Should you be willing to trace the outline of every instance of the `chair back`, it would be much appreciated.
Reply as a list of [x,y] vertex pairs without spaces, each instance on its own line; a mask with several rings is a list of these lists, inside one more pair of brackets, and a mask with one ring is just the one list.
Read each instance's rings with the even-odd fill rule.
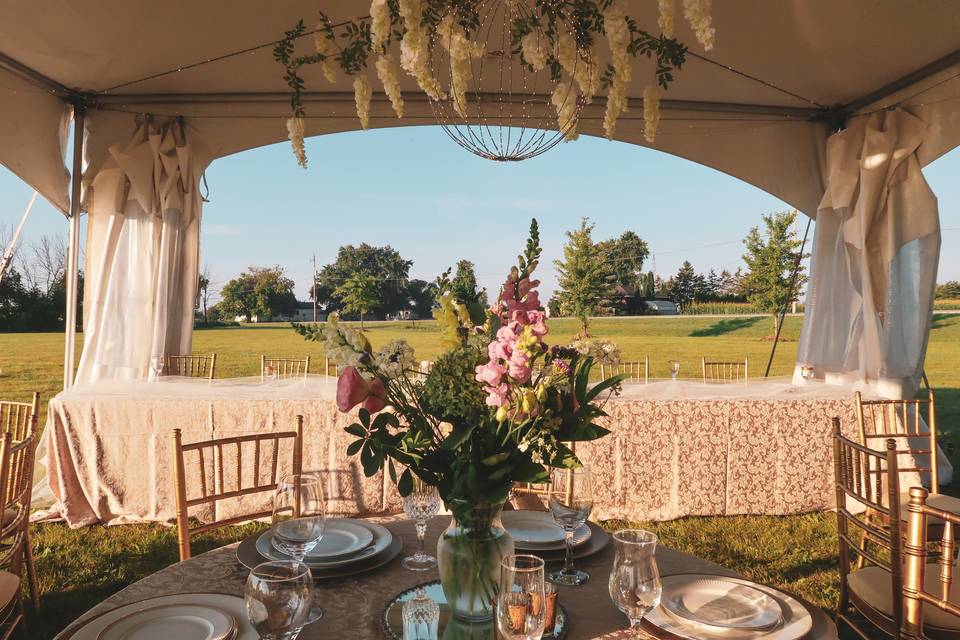
[[324,376],[339,377],[338,365],[334,361],[329,358],[324,358]]
[[[960,603],[949,597],[954,579],[956,555],[955,527],[960,525],[960,514],[945,511],[926,504],[929,492],[921,487],[914,487],[909,490],[908,514],[903,552],[904,556],[903,609],[904,614],[903,633],[907,638],[924,638],[923,619],[923,607],[927,605],[936,607],[950,614],[960,617]],[[927,558],[935,554],[939,568],[938,588],[935,593],[925,589],[925,571],[932,570],[934,566],[927,566]],[[943,532],[934,551],[928,551],[928,544],[931,540],[928,529],[931,518],[937,520]]]
[[40,404],[40,393],[34,391],[31,402],[0,401],[0,433],[11,433],[13,441],[22,441],[30,434],[35,433],[38,427]]
[[[848,589],[848,579],[852,564],[877,566],[890,575],[892,593],[899,594],[902,586],[900,500],[896,445],[893,440],[888,440],[885,451],[877,451],[842,436],[839,418],[833,418],[834,467],[839,545],[840,601],[837,617],[858,631],[858,622],[849,615],[850,604],[871,622],[894,636],[902,621],[902,609],[899,598],[894,598],[893,617],[889,618],[867,606]],[[878,523],[879,519],[889,522],[888,526]]]
[[740,361],[710,361],[702,356],[702,374],[704,383],[719,383],[723,384],[747,382],[748,378],[749,363],[749,359],[745,358]]
[[[298,474],[302,471],[302,446],[303,416],[297,415],[295,431],[254,434],[222,438],[183,445],[180,428],[173,431],[174,458],[174,472],[178,541],[181,561],[190,558],[190,537],[195,534],[222,526],[265,517],[272,515],[272,509],[262,510],[204,523],[195,527],[190,526],[188,509],[201,505],[211,506],[215,513],[220,502],[226,500],[238,500],[246,496],[274,491],[281,477],[289,473]],[[280,452],[283,444],[289,444],[291,452],[287,470],[281,469]],[[224,463],[228,456],[233,464]],[[245,474],[245,461],[249,469]],[[188,468],[193,472],[188,478]]]
[[262,354],[261,357],[261,378],[266,379],[272,377],[279,379],[290,378],[307,377],[309,373],[310,359],[310,355],[300,359],[284,358],[270,358]]
[[[899,469],[901,473],[918,473],[922,478],[928,474],[931,493],[938,494],[938,473],[935,395],[933,389],[928,389],[928,398],[904,400],[863,400],[861,392],[857,391],[855,397],[860,442],[867,447],[879,440],[893,438],[898,447],[898,453],[904,456]],[[926,423],[921,415],[926,409]]]
[[216,352],[208,355],[191,354],[187,355],[165,355],[164,360],[163,376],[177,376],[193,378],[205,378],[212,381],[215,376]]
[[615,366],[600,364],[600,374],[602,379],[615,375],[625,375],[626,377],[624,381],[634,383],[643,382],[645,385],[649,380],[649,356],[645,356],[642,361],[624,361]]
[[[19,577],[21,586],[24,582],[23,568],[26,546],[35,446],[35,433],[19,441],[15,441],[11,432],[7,430],[0,437],[0,507],[4,516],[0,529],[0,569]],[[5,638],[10,637],[13,631],[23,619],[24,612],[21,589],[17,589],[14,600],[3,621],[4,631],[1,635]]]

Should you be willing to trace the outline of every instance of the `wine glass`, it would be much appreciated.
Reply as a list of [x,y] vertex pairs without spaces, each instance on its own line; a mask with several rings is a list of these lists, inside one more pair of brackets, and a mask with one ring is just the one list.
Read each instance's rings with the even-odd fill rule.
[[403,640],[437,640],[440,611],[439,604],[427,595],[424,586],[419,586],[413,597],[402,605]]
[[154,380],[158,379],[163,375],[164,367],[164,360],[162,356],[152,356],[150,360],[150,366],[149,379]]
[[662,589],[655,556],[657,538],[652,532],[636,529],[625,529],[614,533],[615,557],[608,585],[610,596],[613,602],[629,619],[631,629],[636,630],[638,639],[646,636],[641,628],[642,620],[647,613],[659,605]]
[[677,381],[680,370],[681,363],[676,360],[670,360],[669,363],[669,368],[672,380]]
[[496,609],[497,626],[503,640],[539,640],[543,633],[546,621],[546,610],[544,576],[544,561],[537,556],[518,554],[508,556],[501,561],[499,587]]
[[549,579],[556,584],[575,586],[585,583],[589,578],[589,574],[581,570],[575,570],[573,563],[573,540],[576,530],[584,525],[592,510],[593,504],[593,476],[589,468],[584,466],[574,469],[552,469],[549,506],[555,522],[563,528],[566,550],[564,567],[549,574]]
[[403,506],[405,514],[415,521],[418,544],[417,550],[414,554],[403,559],[402,566],[410,571],[428,571],[437,565],[437,560],[434,556],[426,554],[424,550],[424,542],[427,521],[439,512],[441,501],[436,487],[425,484],[420,478],[414,477],[412,492],[403,498]]
[[307,566],[297,560],[267,562],[256,566],[248,576],[245,587],[244,598],[247,616],[262,640],[292,640],[296,638],[303,626],[309,622],[313,596],[312,574]]
[[323,490],[319,474],[313,472],[285,475],[278,484],[273,500],[272,534],[271,543],[274,549],[301,562],[305,557],[320,541],[324,533],[326,520]]

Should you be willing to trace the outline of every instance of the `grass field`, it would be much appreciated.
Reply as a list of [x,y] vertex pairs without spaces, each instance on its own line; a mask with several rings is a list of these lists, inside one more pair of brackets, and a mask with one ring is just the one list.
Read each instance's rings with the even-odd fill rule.
[[[836,537],[833,514],[812,514],[788,517],[735,517],[687,518],[665,523],[641,523],[657,531],[666,545],[705,557],[758,580],[790,590],[829,610],[836,606]],[[176,561],[175,535],[171,529],[156,524],[71,530],[57,523],[34,527],[34,544],[43,595],[42,614],[31,628],[30,638],[49,638],[92,605],[134,581]],[[769,319],[760,317],[685,317],[665,318],[602,319],[592,322],[591,334],[617,341],[626,360],[649,355],[653,377],[667,377],[667,361],[678,358],[683,364],[682,374],[696,375],[701,355],[719,358],[750,357],[752,375],[762,375],[771,346]],[[306,343],[286,325],[254,325],[235,328],[197,330],[194,337],[195,352],[218,352],[218,378],[258,374],[260,353],[292,356],[310,353],[321,363],[323,354],[320,344]],[[0,334],[0,398],[25,398],[31,390],[40,390],[46,400],[61,388],[63,334]],[[960,316],[935,315],[926,368],[931,383],[938,391],[938,417],[947,447],[954,450],[960,430]],[[375,346],[396,337],[406,337],[423,360],[436,356],[436,328],[432,322],[404,323],[367,323],[368,335]],[[771,374],[786,375],[792,371],[802,319],[788,317]],[[242,538],[243,531],[228,529],[199,539],[196,552]],[[549,343],[568,342],[578,329],[575,321],[552,320]]]

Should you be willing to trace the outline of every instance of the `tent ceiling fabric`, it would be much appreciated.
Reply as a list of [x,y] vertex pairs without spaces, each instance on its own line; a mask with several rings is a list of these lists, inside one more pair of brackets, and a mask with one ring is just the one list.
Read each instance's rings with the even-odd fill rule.
[[[689,45],[692,54],[664,98],[674,101],[745,104],[802,110],[792,114],[774,110],[747,117],[678,110],[666,103],[660,135],[653,147],[717,168],[766,190],[813,216],[823,192],[823,149],[828,130],[824,123],[807,121],[810,111],[852,102],[960,49],[960,1],[944,0],[905,3],[899,0],[759,0],[714,3],[713,13],[718,42],[712,52],[703,53],[684,20],[677,19],[678,37]],[[102,110],[90,114],[91,138],[87,158],[95,172],[112,140],[96,140],[98,133],[134,127],[130,112],[188,116],[191,127],[217,157],[285,139],[285,86],[270,45],[301,18],[311,27],[321,7],[334,21],[366,14],[363,0],[292,0],[280,3],[245,0],[67,3],[50,0],[0,0],[0,52],[57,82],[103,100]],[[308,136],[357,129],[349,79],[339,73],[338,83],[325,83],[318,68],[306,68],[304,73],[314,97],[308,104]],[[938,102],[929,134],[938,136],[928,153],[921,146],[920,161],[929,161],[960,143],[954,102]],[[422,102],[408,107],[409,116],[398,122],[383,105],[375,105],[374,127],[433,123],[430,106]],[[19,126],[36,131],[44,124],[21,108],[13,113],[24,119],[10,125],[12,94],[6,82],[0,84],[1,127]],[[618,124],[617,139],[642,145],[642,109],[635,108]],[[626,0],[627,12],[649,29],[657,24],[655,0]],[[637,62],[630,94],[637,99],[652,76],[653,65],[643,58]],[[957,99],[959,82],[947,82],[923,98]],[[274,94],[251,104],[216,99],[215,94]],[[402,76],[402,87],[413,103],[420,93],[410,77]],[[0,161],[13,168],[12,151],[4,144]],[[185,94],[206,94],[204,105],[185,98]],[[598,134],[598,123],[584,122],[583,132]],[[63,197],[44,186],[44,194],[58,203]],[[306,36],[298,46],[309,52],[312,38]],[[204,64],[199,63],[241,50],[245,52]],[[63,180],[62,170],[45,181]],[[943,74],[957,74],[957,66]],[[37,177],[30,184],[45,184]]]

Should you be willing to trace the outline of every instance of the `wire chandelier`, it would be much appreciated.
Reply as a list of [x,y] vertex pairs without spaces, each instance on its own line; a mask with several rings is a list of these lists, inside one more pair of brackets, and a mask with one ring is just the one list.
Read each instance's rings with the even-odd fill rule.
[[[437,122],[455,143],[479,157],[502,162],[514,162],[533,158],[549,150],[565,139],[573,139],[584,101],[573,82],[560,84],[558,68],[547,67],[538,72],[522,57],[520,47],[511,27],[516,21],[529,20],[535,15],[528,0],[482,0],[476,5],[480,23],[473,36],[474,42],[483,47],[482,54],[464,61],[456,59],[437,41],[445,36],[442,25],[434,35],[431,47],[431,63],[434,74],[444,85],[452,87],[457,81],[454,65],[469,64],[470,85],[463,102],[459,102],[453,91],[430,101]],[[533,26],[534,36],[541,47],[552,47],[550,37],[538,26]],[[568,36],[576,36],[570,23],[558,20],[554,28],[566,30]],[[588,64],[578,55],[578,64]]]

